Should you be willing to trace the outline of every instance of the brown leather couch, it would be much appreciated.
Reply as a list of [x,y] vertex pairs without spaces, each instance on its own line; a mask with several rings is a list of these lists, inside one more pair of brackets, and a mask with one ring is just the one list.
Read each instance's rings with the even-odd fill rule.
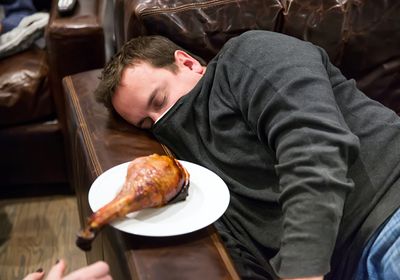
[[[118,50],[124,42],[135,36],[157,34],[166,36],[185,48],[208,60],[213,57],[228,39],[251,29],[261,29],[284,33],[305,40],[310,41],[324,48],[332,60],[348,78],[354,78],[360,88],[368,95],[400,114],[400,10],[397,0],[350,0],[346,1],[326,0],[181,0],[174,1],[160,0],[115,0],[114,4],[115,42]],[[67,117],[69,121],[69,138],[72,143],[71,148],[74,159],[73,184],[77,192],[82,224],[91,212],[87,198],[90,185],[102,172],[115,165],[142,155],[149,154],[153,152],[168,153],[168,149],[160,145],[146,132],[134,128],[110,113],[94,101],[93,91],[96,87],[101,69],[96,69],[64,78],[64,87],[67,97]],[[100,258],[110,261],[113,273],[122,279],[138,278],[155,279],[159,277],[176,276],[189,270],[193,272],[190,279],[233,279],[237,276],[228,261],[221,261],[216,255],[203,253],[202,258],[194,264],[188,264],[186,260],[166,253],[166,247],[157,240],[130,237],[120,232],[107,228],[105,233],[96,242],[94,250],[87,255],[90,262]],[[183,253],[190,255],[182,243],[174,240],[175,245],[184,247]],[[168,262],[156,261],[163,254],[169,258]],[[192,245],[191,252],[199,250],[198,246]],[[201,271],[213,271],[208,275],[202,275]],[[205,243],[212,248],[217,242]],[[187,246],[192,244],[182,237]],[[196,237],[192,236],[188,239],[196,241]],[[180,269],[174,270],[172,263]],[[212,258],[216,261],[206,263]]]
[[102,19],[105,12],[105,1],[98,1],[90,0],[80,1],[74,13],[67,17],[61,17],[56,10],[57,0],[53,1],[47,5],[51,7],[49,23],[45,32],[47,47],[43,49],[33,47],[23,52],[2,59],[0,65],[0,185],[2,194],[9,194],[14,193],[18,190],[37,192],[38,188],[32,186],[38,186],[42,189],[66,186],[68,182],[64,130],[66,126],[64,97],[61,85],[61,78],[66,75],[104,66],[105,57],[104,36],[102,25]]

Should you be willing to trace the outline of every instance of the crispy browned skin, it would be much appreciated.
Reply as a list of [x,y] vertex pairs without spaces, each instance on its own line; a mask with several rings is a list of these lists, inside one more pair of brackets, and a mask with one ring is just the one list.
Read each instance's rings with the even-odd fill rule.
[[187,188],[189,183],[189,175],[185,168],[178,161],[171,157],[154,154],[149,156],[136,158],[129,164],[126,178],[123,187],[113,200],[91,215],[88,220],[86,227],[78,233],[77,245],[84,250],[90,250],[90,246],[98,231],[105,225],[118,218],[124,217],[129,213],[143,209],[163,206],[173,199],[181,192],[183,188]]

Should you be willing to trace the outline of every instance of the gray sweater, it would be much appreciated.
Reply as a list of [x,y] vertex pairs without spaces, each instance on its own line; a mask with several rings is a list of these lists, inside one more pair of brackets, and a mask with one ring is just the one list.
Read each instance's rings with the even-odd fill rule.
[[357,89],[354,81],[346,79],[330,62],[325,52],[312,44],[280,34],[264,31],[250,31],[228,42],[207,67],[206,73],[193,90],[179,100],[154,126],[152,131],[156,138],[172,150],[178,158],[200,164],[216,172],[227,184],[230,190],[231,200],[228,209],[217,224],[243,278],[290,277],[329,275],[335,279],[348,279],[355,268],[364,243],[373,232],[400,205],[400,118],[392,111],[367,97]]

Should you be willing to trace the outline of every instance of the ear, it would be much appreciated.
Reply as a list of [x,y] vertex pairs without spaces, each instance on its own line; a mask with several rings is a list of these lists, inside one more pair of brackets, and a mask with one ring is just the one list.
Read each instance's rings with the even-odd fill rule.
[[190,55],[186,52],[181,50],[176,50],[174,54],[175,59],[175,63],[176,63],[179,69],[183,69],[193,71],[200,74],[204,74],[204,71],[205,67],[201,65],[201,63],[196,59]]

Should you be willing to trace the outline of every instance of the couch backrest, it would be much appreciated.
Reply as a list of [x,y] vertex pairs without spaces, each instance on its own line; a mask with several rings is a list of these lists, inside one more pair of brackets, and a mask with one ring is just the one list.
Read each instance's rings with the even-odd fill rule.
[[339,67],[345,76],[355,79],[360,87],[366,94],[400,113],[400,2],[396,0],[116,0],[115,5],[115,21],[117,48],[132,37],[143,35],[159,34],[168,37],[180,45],[207,60],[214,56],[228,39],[250,29],[261,29],[284,33],[309,41],[324,48],[328,53],[333,63]]

